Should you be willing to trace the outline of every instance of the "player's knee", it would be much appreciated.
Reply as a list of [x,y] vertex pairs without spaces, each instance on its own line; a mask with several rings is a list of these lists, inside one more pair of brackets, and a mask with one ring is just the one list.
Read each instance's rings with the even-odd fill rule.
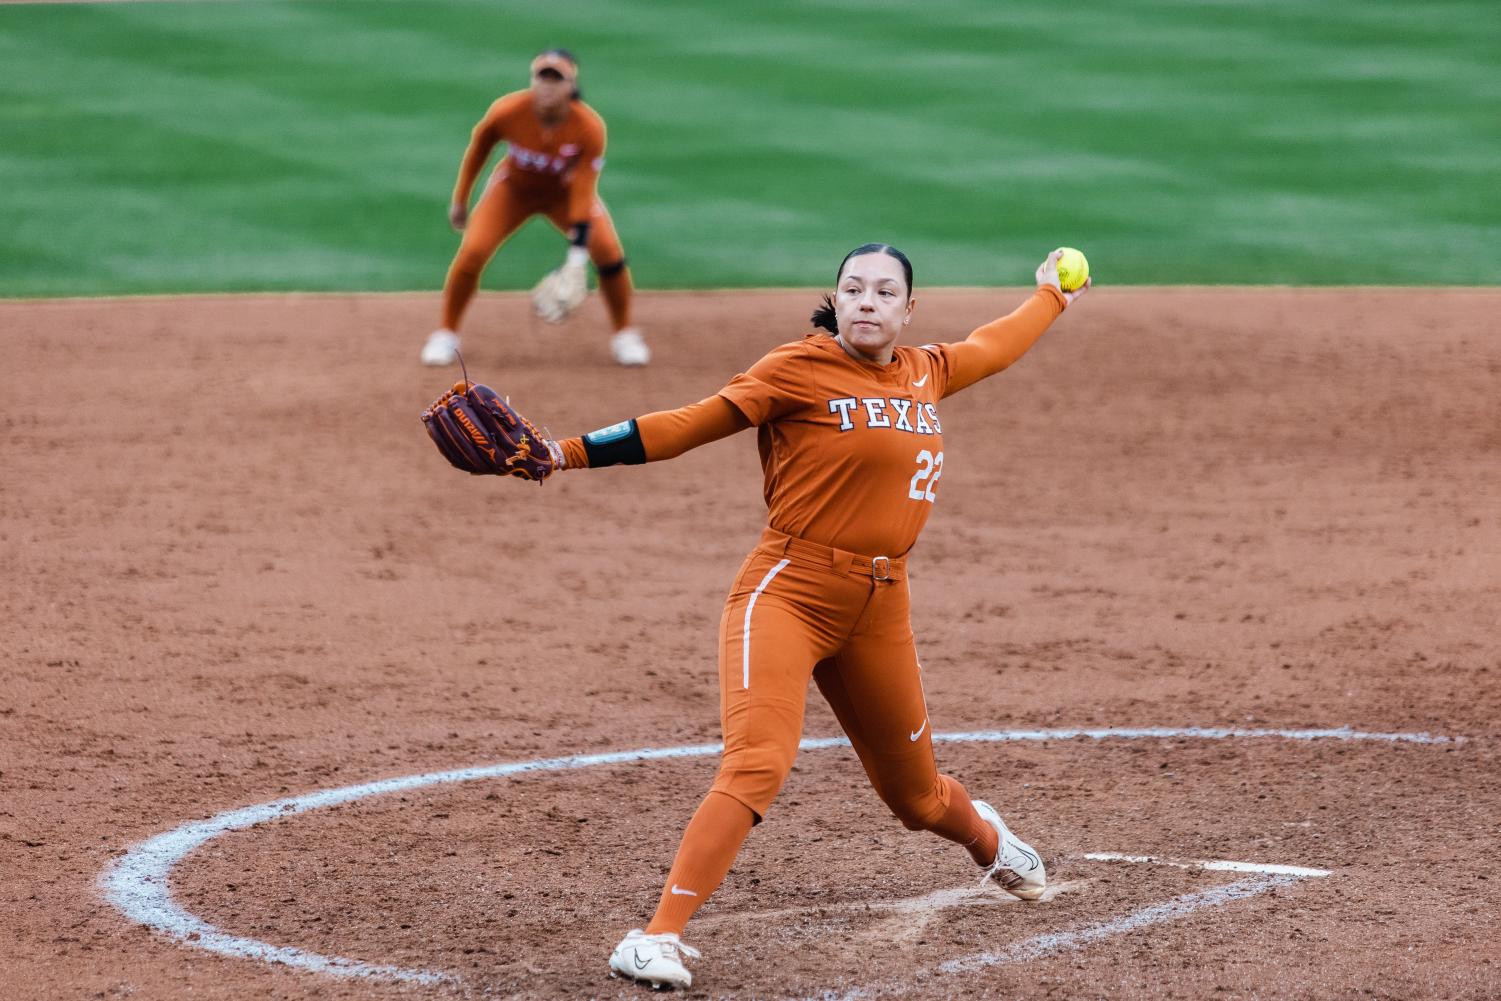
[[935,791],[931,789],[921,793],[883,797],[890,810],[907,829],[915,831],[931,829],[944,814],[946,807]]
[[790,754],[771,748],[758,748],[739,753],[727,754],[723,760],[713,788],[732,796],[746,805],[760,817],[764,814],[779,792],[791,770],[795,750]]
[[475,276],[481,274],[486,266],[491,255],[482,248],[465,246],[461,247],[453,262],[452,270],[457,273]]
[[622,257],[612,263],[602,264],[595,267],[600,278],[606,278],[611,277],[624,271],[627,266],[627,262],[626,258]]

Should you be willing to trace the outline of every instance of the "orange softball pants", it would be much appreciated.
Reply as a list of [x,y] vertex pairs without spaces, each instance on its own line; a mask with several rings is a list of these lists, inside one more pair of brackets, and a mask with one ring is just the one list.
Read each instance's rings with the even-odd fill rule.
[[765,814],[792,768],[801,736],[808,681],[811,676],[843,727],[876,793],[908,829],[931,831],[965,846],[978,864],[989,864],[997,850],[996,830],[980,818],[961,784],[937,771],[910,618],[910,601],[903,560],[873,561],[766,529],[760,544],[742,564],[721,618],[719,659],[724,750],[718,776],[687,830],[649,930],[681,932],[691,914],[721,882],[750,827]]
[[[445,280],[442,327],[457,332],[467,307],[478,289],[482,273],[499,248],[533,215],[543,215],[556,228],[565,235],[569,228],[567,191],[541,198],[519,190],[503,179],[492,178],[465,226],[461,243]],[[624,252],[608,211],[602,200],[596,196],[591,208],[587,249],[600,277],[600,288],[615,331],[630,326],[632,284],[629,269],[624,266]]]

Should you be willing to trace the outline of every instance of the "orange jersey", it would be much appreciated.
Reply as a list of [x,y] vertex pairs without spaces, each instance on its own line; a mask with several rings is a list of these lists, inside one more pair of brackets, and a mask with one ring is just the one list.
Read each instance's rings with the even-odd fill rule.
[[[979,330],[964,342],[916,347],[897,346],[887,366],[853,359],[832,336],[819,332],[773,350],[747,372],[738,376],[719,393],[757,427],[769,527],[795,537],[860,554],[902,556],[910,550],[929,517],[944,470],[943,430],[936,403],[1010,363],[1015,357],[1008,349],[1020,333],[1028,346],[1062,310],[1064,303],[1054,289],[1042,288],[1013,315]],[[1001,332],[993,341],[988,335],[992,327]]]
[[769,527],[796,537],[861,554],[901,556],[911,548],[931,512],[944,462],[942,428],[936,405],[948,382],[941,347],[897,347],[892,361],[884,366],[854,359],[830,336],[820,331],[773,350],[719,393],[757,427]]
[[530,90],[510,93],[497,100],[473,130],[453,194],[453,202],[467,206],[475,179],[498,142],[507,142],[509,151],[495,169],[494,182],[503,181],[523,194],[543,202],[567,197],[569,224],[588,222],[606,146],[606,130],[602,117],[580,100],[571,101],[563,119],[553,126],[544,125],[537,114]]
[[[770,352],[713,397],[679,409],[645,415],[636,422],[646,461],[658,461],[757,425],[769,527],[788,536],[866,556],[903,557],[915,543],[932,509],[944,471],[943,430],[936,403],[1019,359],[1061,312],[1066,304],[1059,290],[1043,285],[1015,311],[975,330],[963,341],[918,347],[897,346],[887,366],[855,359],[830,335],[818,331]],[[587,468],[590,460],[582,438],[569,438],[560,443],[569,468]],[[628,433],[629,421],[591,434],[606,440]]]

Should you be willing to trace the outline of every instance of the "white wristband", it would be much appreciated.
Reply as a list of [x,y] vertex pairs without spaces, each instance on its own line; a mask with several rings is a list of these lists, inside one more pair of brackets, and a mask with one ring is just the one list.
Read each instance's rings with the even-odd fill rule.
[[587,248],[578,246],[569,246],[567,253],[566,264],[573,266],[582,266],[588,261],[589,257]]

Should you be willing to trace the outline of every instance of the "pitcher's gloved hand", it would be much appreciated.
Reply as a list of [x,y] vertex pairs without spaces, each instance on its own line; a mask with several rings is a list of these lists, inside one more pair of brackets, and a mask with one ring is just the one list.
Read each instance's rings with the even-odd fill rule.
[[445,458],[455,467],[472,474],[508,474],[539,483],[563,466],[561,449],[486,385],[459,382],[430,405],[421,415],[427,431]]

